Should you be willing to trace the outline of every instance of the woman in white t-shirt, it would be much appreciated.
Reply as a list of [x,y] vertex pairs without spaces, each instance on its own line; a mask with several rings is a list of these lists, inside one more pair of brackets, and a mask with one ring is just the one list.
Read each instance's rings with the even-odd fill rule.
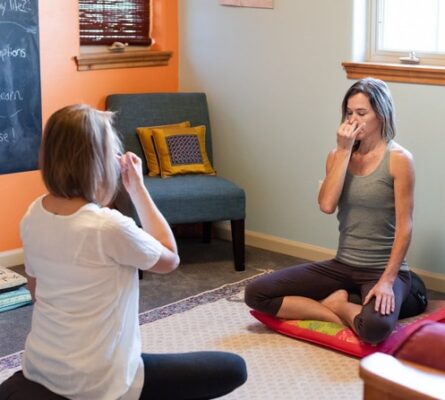
[[[121,144],[112,127],[112,113],[99,111],[85,105],[74,105],[63,108],[52,115],[46,124],[40,155],[40,163],[43,179],[49,193],[37,199],[29,208],[21,223],[21,230],[28,283],[34,302],[32,326],[26,342],[22,365],[23,369],[0,386],[0,399],[57,399],[66,398],[79,400],[150,399],[204,399],[222,396],[245,382],[247,375],[244,360],[235,354],[223,352],[201,352],[178,354],[142,354],[138,318],[139,281],[138,269],[164,274],[177,268],[179,260],[175,239],[168,224],[155,205],[143,183],[141,161],[133,152],[121,155]],[[142,229],[131,219],[107,207],[115,197],[120,177],[140,217]]]

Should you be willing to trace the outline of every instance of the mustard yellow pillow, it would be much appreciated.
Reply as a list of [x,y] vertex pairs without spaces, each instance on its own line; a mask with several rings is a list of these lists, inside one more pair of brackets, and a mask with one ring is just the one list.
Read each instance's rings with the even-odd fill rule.
[[153,137],[156,150],[159,160],[159,164],[161,172],[161,176],[165,177],[180,174],[204,174],[215,175],[215,172],[207,156],[205,142],[205,125],[186,128],[173,128],[153,129]]
[[152,137],[153,129],[161,128],[181,128],[190,127],[190,121],[186,121],[175,124],[164,125],[147,127],[140,127],[136,128],[137,133],[145,156],[148,167],[148,172],[149,176],[155,176],[160,175],[160,170],[159,166],[158,159],[154,146]]

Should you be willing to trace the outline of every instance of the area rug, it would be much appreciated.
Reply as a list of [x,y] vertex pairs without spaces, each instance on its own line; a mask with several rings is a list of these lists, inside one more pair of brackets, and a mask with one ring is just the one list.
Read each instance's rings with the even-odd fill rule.
[[246,360],[249,376],[247,382],[240,388],[228,395],[223,399],[287,399],[362,399],[362,383],[358,375],[358,360],[277,334],[268,329],[253,318],[243,300],[243,289],[250,279],[209,291],[141,315],[141,322],[151,321],[141,327],[144,350],[148,352],[177,352],[207,350],[219,350],[235,352]]
[[[301,399],[306,400],[321,399],[362,399],[362,382],[358,376],[358,360],[342,354],[277,334],[251,317],[248,307],[243,303],[243,288],[253,277],[206,292],[141,314],[140,317],[143,351],[160,353],[208,350],[218,350],[235,352],[246,359],[249,377],[247,382],[240,388],[228,395],[223,399]],[[0,359],[0,383],[20,367],[21,352]]]

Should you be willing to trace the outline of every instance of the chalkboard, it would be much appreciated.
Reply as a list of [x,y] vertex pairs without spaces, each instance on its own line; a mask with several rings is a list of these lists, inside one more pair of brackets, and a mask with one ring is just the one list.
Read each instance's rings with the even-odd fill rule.
[[38,27],[38,0],[0,0],[0,174],[33,170],[37,169],[38,159],[38,152],[41,140],[42,127],[39,48]]

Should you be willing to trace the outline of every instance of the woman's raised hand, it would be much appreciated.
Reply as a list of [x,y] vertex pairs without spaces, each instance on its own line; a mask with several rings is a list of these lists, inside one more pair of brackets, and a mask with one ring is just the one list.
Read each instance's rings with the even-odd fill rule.
[[349,120],[345,120],[339,127],[337,130],[337,148],[340,150],[344,150],[351,151],[354,144],[357,136],[364,127],[365,123],[360,124],[356,121]]
[[131,152],[127,152],[119,157],[122,180],[125,188],[130,194],[143,186],[142,161],[137,155]]

